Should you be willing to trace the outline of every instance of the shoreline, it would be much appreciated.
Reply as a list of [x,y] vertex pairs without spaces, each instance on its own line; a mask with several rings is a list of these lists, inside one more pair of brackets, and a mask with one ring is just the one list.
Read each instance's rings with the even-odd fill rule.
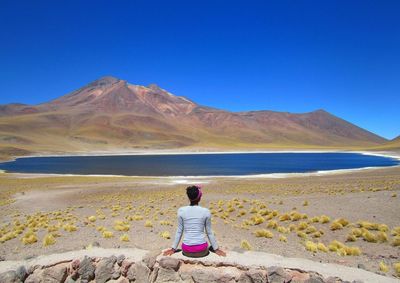
[[[167,179],[181,179],[198,180],[211,178],[216,179],[232,178],[233,179],[278,179],[300,177],[309,177],[318,176],[337,175],[355,172],[378,170],[400,167],[400,164],[391,166],[377,166],[356,168],[344,169],[320,170],[313,172],[272,173],[243,175],[214,175],[192,176],[177,175],[171,176],[133,175],[97,174],[69,174],[47,173],[34,173],[12,172],[8,172],[4,170],[0,170],[0,174],[22,175],[28,177],[105,177],[134,178]],[[49,157],[74,157],[97,156],[140,156],[151,155],[155,156],[162,155],[181,155],[226,154],[268,153],[350,153],[374,156],[380,156],[395,159],[400,161],[400,153],[388,151],[378,152],[360,151],[326,150],[287,150],[275,151],[267,150],[265,151],[189,151],[185,152],[179,151],[157,152],[152,151],[138,152],[128,152],[100,153],[96,152],[83,154],[36,155],[21,156],[1,163],[13,162],[17,159],[24,158]]]

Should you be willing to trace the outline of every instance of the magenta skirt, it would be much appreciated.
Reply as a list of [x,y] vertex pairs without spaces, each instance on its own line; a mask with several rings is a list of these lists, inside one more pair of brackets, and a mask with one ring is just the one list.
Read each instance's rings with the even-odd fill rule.
[[182,243],[182,250],[187,253],[196,253],[201,252],[207,250],[208,246],[208,244],[207,242],[202,244],[196,245],[184,245],[186,244]]

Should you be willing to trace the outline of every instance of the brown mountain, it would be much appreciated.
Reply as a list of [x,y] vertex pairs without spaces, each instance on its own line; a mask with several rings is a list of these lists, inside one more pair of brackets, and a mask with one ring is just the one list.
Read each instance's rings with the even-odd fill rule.
[[300,114],[269,111],[230,112],[199,105],[184,97],[174,95],[156,85],[144,86],[134,85],[113,77],[103,77],[71,93],[46,103],[35,105],[16,104],[0,105],[0,154],[9,155],[24,155],[30,152],[71,152],[109,150],[129,150],[141,148],[154,148],[227,149],[316,148],[348,148],[378,146],[386,142],[385,139],[358,127],[323,110]]

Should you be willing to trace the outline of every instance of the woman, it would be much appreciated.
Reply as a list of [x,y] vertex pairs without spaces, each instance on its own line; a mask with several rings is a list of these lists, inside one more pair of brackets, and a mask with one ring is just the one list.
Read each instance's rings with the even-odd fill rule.
[[[191,205],[182,207],[178,209],[178,226],[174,242],[172,248],[164,252],[164,255],[171,255],[177,251],[177,248],[183,233],[184,234],[184,238],[182,242],[182,250],[183,254],[189,257],[202,257],[208,255],[210,251],[214,252],[220,256],[226,256],[226,253],[219,248],[214,236],[214,234],[211,228],[211,214],[209,210],[198,205],[199,201],[201,200],[202,192],[199,186],[191,186],[186,189],[188,197]],[[206,232],[211,245],[208,249],[208,244],[204,233],[204,229]]]

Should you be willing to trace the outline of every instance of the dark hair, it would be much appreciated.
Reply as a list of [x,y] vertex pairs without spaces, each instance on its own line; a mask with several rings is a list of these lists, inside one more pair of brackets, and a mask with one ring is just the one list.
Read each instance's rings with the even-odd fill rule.
[[190,186],[186,188],[186,192],[189,199],[192,205],[193,204],[197,204],[198,202],[199,201],[195,199],[197,198],[199,194],[199,190],[197,186]]

